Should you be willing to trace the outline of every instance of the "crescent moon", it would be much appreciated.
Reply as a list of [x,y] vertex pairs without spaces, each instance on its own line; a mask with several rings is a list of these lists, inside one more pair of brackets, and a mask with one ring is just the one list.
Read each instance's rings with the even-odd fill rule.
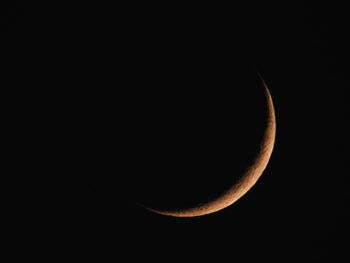
[[159,210],[155,209],[139,204],[141,206],[152,212],[163,215],[175,217],[194,217],[201,216],[213,213],[223,209],[233,204],[251,189],[260,177],[266,168],[272,153],[274,147],[276,131],[276,123],[275,112],[271,95],[268,88],[263,79],[261,79],[264,87],[268,111],[266,127],[260,149],[252,165],[248,168],[239,181],[221,195],[215,199],[199,206],[187,209],[181,209],[173,211]]

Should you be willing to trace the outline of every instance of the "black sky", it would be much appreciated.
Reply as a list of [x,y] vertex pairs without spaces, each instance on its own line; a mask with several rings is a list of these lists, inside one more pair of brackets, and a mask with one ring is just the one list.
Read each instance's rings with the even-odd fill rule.
[[[344,89],[347,85],[345,62],[346,21],[341,7],[303,5],[267,4],[226,6],[222,4],[183,4],[173,1],[169,3],[137,3],[109,5],[97,4],[72,5],[56,4],[34,5],[30,3],[12,2],[4,5],[1,12],[3,84],[15,95],[8,115],[13,116],[15,160],[16,171],[27,178],[29,191],[38,196],[29,217],[21,217],[40,240],[31,252],[45,262],[205,262],[276,260],[282,262],[346,262],[348,244],[346,232],[348,186],[345,181],[345,104]],[[236,204],[215,214],[191,219],[176,219],[153,214],[135,205],[135,199],[143,199],[161,205],[187,205],[212,197],[231,180],[230,174],[237,174],[254,155],[264,124],[264,102],[255,71],[260,72],[269,87],[274,100],[277,120],[276,144],[270,163],[258,183]]]

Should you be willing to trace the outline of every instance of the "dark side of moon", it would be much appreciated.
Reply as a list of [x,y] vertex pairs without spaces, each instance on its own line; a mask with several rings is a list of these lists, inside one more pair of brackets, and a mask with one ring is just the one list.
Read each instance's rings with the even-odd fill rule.
[[[197,216],[212,213],[228,206],[247,192],[260,176],[266,166],[272,151],[275,133],[275,119],[273,106],[269,91],[260,77],[252,74],[243,74],[227,83],[219,79],[209,80],[206,86],[194,85],[190,88],[185,89],[175,85],[165,92],[158,89],[147,91],[147,96],[139,96],[138,113],[134,123],[138,123],[132,134],[133,139],[129,149],[132,156],[129,173],[131,194],[137,203],[154,212],[174,216]],[[241,194],[231,193],[231,197],[227,196],[234,186],[245,184],[242,178],[250,176],[253,180]]]

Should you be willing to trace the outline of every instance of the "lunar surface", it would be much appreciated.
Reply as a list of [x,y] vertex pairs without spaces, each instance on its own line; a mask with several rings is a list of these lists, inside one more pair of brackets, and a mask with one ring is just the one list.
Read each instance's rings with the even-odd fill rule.
[[266,127],[260,147],[259,151],[251,165],[245,171],[237,182],[216,198],[206,203],[188,209],[168,210],[159,210],[140,204],[143,207],[155,213],[168,216],[179,217],[192,217],[201,216],[213,213],[223,209],[233,204],[251,189],[263,173],[268,163],[272,153],[275,141],[276,125],[275,113],[272,98],[268,88],[264,81],[261,79],[264,87],[268,112],[266,122]]

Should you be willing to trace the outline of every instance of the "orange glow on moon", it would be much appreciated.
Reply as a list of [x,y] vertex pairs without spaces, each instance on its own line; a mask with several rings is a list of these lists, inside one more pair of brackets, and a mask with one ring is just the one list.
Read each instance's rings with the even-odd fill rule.
[[201,216],[213,213],[223,209],[233,204],[234,203],[251,189],[263,173],[270,159],[274,146],[276,131],[276,123],[275,112],[271,95],[265,82],[262,80],[264,86],[268,109],[267,124],[260,150],[253,163],[242,176],[240,180],[229,189],[217,198],[209,202],[193,208],[176,210],[170,211],[153,209],[139,204],[143,207],[155,213],[168,216],[179,217],[192,217]]

